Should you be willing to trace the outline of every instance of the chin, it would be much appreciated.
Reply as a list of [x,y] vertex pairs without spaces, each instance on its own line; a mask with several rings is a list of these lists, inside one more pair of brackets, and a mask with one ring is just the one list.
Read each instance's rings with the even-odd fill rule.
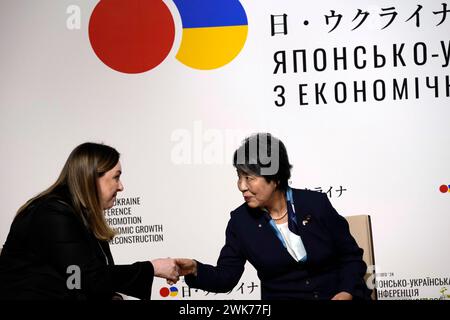
[[247,204],[250,208],[254,208],[253,209],[258,207],[258,205],[256,203],[252,202],[247,202]]
[[103,210],[107,210],[112,208],[114,204],[115,203],[110,203],[112,204],[108,204],[103,207]]

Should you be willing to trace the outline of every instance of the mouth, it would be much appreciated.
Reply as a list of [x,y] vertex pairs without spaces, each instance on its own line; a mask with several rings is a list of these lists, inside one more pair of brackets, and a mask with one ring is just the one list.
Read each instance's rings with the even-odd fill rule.
[[247,202],[253,197],[249,196],[244,196],[245,203],[246,202]]

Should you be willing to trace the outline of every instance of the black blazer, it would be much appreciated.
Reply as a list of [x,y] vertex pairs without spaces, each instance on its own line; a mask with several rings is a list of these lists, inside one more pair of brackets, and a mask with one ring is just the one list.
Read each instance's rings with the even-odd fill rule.
[[362,258],[363,250],[359,248],[351,234],[346,219],[338,214],[331,204],[326,194],[310,191],[292,189],[297,218],[298,230],[307,253],[307,262],[296,262],[285,248],[270,225],[268,216],[261,209],[251,209],[245,203],[232,212],[226,231],[226,242],[220,253],[216,267],[198,262],[197,276],[189,275],[184,278],[189,286],[212,292],[228,292],[236,286],[244,270],[244,266],[247,260],[254,266],[261,281],[261,289],[262,299],[329,299],[341,291],[347,291],[357,299],[369,299],[370,293],[363,279],[367,267]]
[[[31,206],[24,212],[15,217],[0,257],[0,298],[9,300],[20,299],[32,300],[39,299],[101,299],[110,300],[117,291],[122,293],[142,299],[150,299],[154,271],[151,262],[139,262],[129,265],[115,265],[107,241],[98,241],[76,214],[65,198],[52,196],[38,202]],[[81,288],[68,289],[78,283],[74,279],[75,272],[67,268],[72,265],[80,267],[81,283]]]

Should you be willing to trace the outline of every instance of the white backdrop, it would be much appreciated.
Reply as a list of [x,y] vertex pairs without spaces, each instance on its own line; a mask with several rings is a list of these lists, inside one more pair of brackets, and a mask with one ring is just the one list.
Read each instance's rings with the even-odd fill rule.
[[[124,191],[119,204],[107,216],[115,227],[123,228],[112,249],[117,264],[169,256],[193,257],[213,265],[224,242],[224,233],[230,211],[242,203],[231,162],[232,152],[246,135],[259,131],[271,132],[285,142],[293,166],[291,186],[327,192],[334,207],[343,215],[368,214],[372,216],[376,267],[380,299],[435,299],[448,293],[450,256],[448,248],[450,219],[449,212],[450,192],[445,192],[450,182],[450,141],[447,129],[450,117],[449,99],[450,17],[437,26],[446,10],[441,1],[340,1],[240,1],[248,19],[248,35],[244,46],[235,59],[223,66],[210,70],[201,70],[186,66],[176,58],[183,36],[181,17],[173,1],[164,0],[174,20],[175,38],[168,56],[156,68],[137,74],[119,72],[105,65],[94,52],[88,34],[89,20],[98,1],[54,0],[1,0],[0,5],[0,37],[2,44],[0,55],[0,145],[2,150],[0,243],[5,241],[13,216],[20,205],[54,181],[70,151],[84,141],[104,142],[117,148],[122,155]],[[226,295],[190,290],[181,282],[171,288],[159,279],[155,279],[152,299],[260,299],[259,281],[253,268],[249,264],[238,286]],[[274,60],[282,61],[280,51],[286,52],[286,74]],[[284,86],[285,105],[279,108],[281,89],[275,86]],[[365,83],[366,101],[354,89],[355,82],[360,91]],[[283,25],[273,25],[276,34],[271,33],[271,16]],[[302,52],[306,53],[306,72],[303,68]],[[406,92],[400,93],[403,81],[407,82]],[[297,54],[297,68],[294,72],[294,50]],[[331,32],[339,14],[343,17]],[[369,13],[359,27],[364,11]],[[394,94],[394,80],[400,89]],[[322,87],[322,97],[315,89]]]

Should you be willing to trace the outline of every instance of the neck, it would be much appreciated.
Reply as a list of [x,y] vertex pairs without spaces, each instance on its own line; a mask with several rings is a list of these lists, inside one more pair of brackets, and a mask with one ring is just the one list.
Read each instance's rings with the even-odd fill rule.
[[277,190],[273,195],[270,201],[266,206],[266,208],[270,213],[271,216],[275,218],[282,216],[285,212],[287,208],[286,205],[286,198],[284,192],[280,190]]

